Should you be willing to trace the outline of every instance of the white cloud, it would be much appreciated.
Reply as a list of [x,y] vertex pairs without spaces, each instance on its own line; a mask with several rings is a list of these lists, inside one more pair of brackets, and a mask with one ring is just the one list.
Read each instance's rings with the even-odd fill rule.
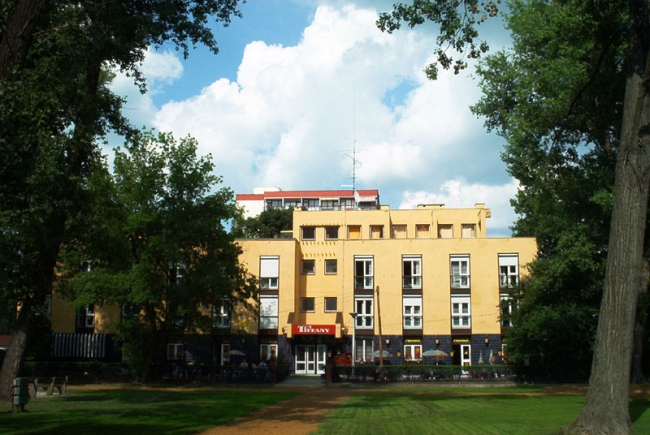
[[149,80],[157,86],[161,84],[169,85],[181,77],[183,70],[183,65],[174,53],[167,51],[159,52],[155,52],[148,50],[146,54],[145,61],[142,66],[142,70],[147,79]]
[[484,203],[487,208],[496,209],[502,212],[497,215],[493,214],[488,225],[488,236],[502,236],[509,235],[508,229],[513,223],[516,215],[509,205],[510,198],[514,197],[520,184],[512,178],[509,183],[501,185],[471,184],[461,178],[446,181],[437,192],[427,191],[404,191],[399,209],[414,209],[420,204],[444,204],[446,208],[462,208],[473,207],[478,203]]
[[[467,75],[455,76],[450,72],[442,72],[436,82],[428,81],[421,69],[428,63],[435,44],[435,35],[420,30],[412,31],[405,28],[391,35],[380,32],[376,27],[377,12],[334,0],[318,7],[309,26],[305,28],[299,43],[293,46],[270,45],[262,41],[251,41],[245,49],[235,82],[217,76],[196,95],[163,104],[158,111],[148,96],[129,95],[128,107],[138,111],[143,123],[182,137],[190,134],[199,140],[201,154],[213,154],[218,172],[235,192],[251,192],[255,186],[278,186],[284,189],[334,189],[351,184],[353,171],[352,147],[356,146],[355,182],[357,188],[379,188],[383,203],[409,205],[415,197],[427,198],[425,191],[452,197],[455,184],[472,199],[467,207],[483,201],[494,213],[489,228],[506,229],[514,219],[508,200],[515,192],[499,158],[500,144],[496,138],[485,133],[481,123],[467,109],[481,97],[477,86]],[[147,56],[146,72],[155,89],[178,79],[183,69],[171,53]]]
[[110,87],[113,92],[126,98],[126,103],[124,107],[124,112],[136,127],[151,126],[151,122],[158,110],[153,102],[152,97],[160,86],[169,85],[182,76],[183,68],[182,64],[174,54],[169,52],[156,52],[148,50],[141,68],[147,81],[147,93],[143,94],[134,84],[133,79],[118,71]]

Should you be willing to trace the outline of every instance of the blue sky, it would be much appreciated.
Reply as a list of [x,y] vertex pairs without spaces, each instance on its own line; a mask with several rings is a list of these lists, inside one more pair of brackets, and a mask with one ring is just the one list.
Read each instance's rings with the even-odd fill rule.
[[[436,35],[432,25],[403,29],[389,36],[374,26],[379,12],[390,10],[393,1],[287,0],[250,0],[241,6],[243,18],[234,18],[230,26],[214,28],[220,52],[215,56],[203,48],[194,49],[186,61],[171,46],[149,53],[142,67],[148,81],[149,93],[141,96],[126,77],[117,76],[112,89],[128,98],[125,111],[135,125],[173,132],[177,138],[190,134],[199,141],[201,154],[211,153],[224,184],[237,193],[250,193],[257,186],[276,186],[285,190],[338,189],[354,182],[357,189],[378,188],[382,202],[395,208],[413,208],[422,203],[444,203],[448,207],[471,207],[480,201],[493,211],[487,226],[489,237],[507,236],[515,216],[508,201],[516,192],[517,182],[509,177],[499,157],[504,140],[486,132],[481,121],[468,110],[482,96],[470,71],[457,76],[444,71],[436,82],[428,81],[421,69],[431,61]],[[507,34],[497,21],[480,30],[494,49],[508,44]],[[357,164],[353,167],[353,147]]]

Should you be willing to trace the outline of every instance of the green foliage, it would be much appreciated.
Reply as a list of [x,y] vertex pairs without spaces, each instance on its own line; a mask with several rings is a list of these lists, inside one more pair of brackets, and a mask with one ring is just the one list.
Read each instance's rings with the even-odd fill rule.
[[[480,39],[477,27],[489,18],[498,16],[500,0],[490,0],[486,2],[475,0],[452,1],[446,0],[413,0],[411,5],[399,3],[394,5],[393,11],[389,13],[381,13],[377,25],[381,30],[390,33],[400,28],[403,21],[411,28],[429,21],[439,26],[438,47],[435,51],[437,62],[432,63],[424,69],[429,79],[436,80],[438,72],[438,64],[447,70],[453,65],[454,72],[458,74],[461,70],[467,68],[467,59],[477,59],[489,50],[488,44]],[[461,57],[455,58],[447,53],[455,50]]]
[[[113,186],[114,212],[103,217],[113,219],[102,226],[107,228],[104,237],[88,237],[86,240],[100,242],[100,246],[89,243],[67,250],[67,258],[92,259],[92,269],[85,273],[77,273],[79,264],[72,261],[66,265],[71,281],[60,289],[65,296],[80,306],[90,303],[111,304],[129,308],[138,317],[126,319],[117,326],[118,336],[127,342],[124,348],[138,375],[145,373],[159,339],[198,329],[209,331],[212,327],[212,307],[219,308],[226,298],[232,306],[247,306],[258,290],[254,280],[239,263],[240,248],[234,243],[234,236],[227,231],[226,224],[238,216],[232,193],[228,188],[216,189],[222,179],[212,173],[214,166],[210,157],[197,157],[197,142],[189,137],[176,142],[171,135],[146,132],[124,150],[116,150]],[[106,242],[117,249],[106,250]]]
[[236,226],[235,231],[238,237],[253,238],[277,238],[281,237],[281,231],[292,230],[293,222],[293,208],[284,209],[276,208],[272,208],[263,211],[258,217],[250,217],[244,220],[240,220]]
[[[111,92],[106,85],[115,69],[125,72],[145,91],[145,80],[139,68],[147,49],[171,42],[187,56],[190,48],[201,43],[216,53],[217,46],[211,29],[215,21],[227,25],[231,16],[239,16],[236,0],[212,0],[196,2],[137,0],[127,2],[61,1],[40,2],[28,0],[4,3],[0,11],[0,153],[0,270],[4,276],[0,283],[0,300],[11,306],[22,305],[14,327],[29,336],[35,314],[43,313],[46,296],[51,293],[61,246],[73,252],[79,246],[100,244],[86,240],[85,236],[115,240],[114,235],[100,233],[104,228],[97,219],[102,206],[110,203],[111,196],[100,198],[95,196],[100,185],[92,177],[106,177],[106,163],[100,154],[100,145],[110,131],[131,139],[137,134],[121,114],[123,100]],[[6,360],[13,359],[0,374],[0,397],[7,394],[12,380],[24,362],[25,348],[12,346]],[[20,53],[14,53],[10,44],[16,40],[21,44]],[[117,256],[122,245],[107,246]],[[26,9],[31,9],[33,14],[20,14]]]
[[506,162],[509,173],[519,181],[521,187],[512,203],[519,217],[513,229],[515,235],[537,237],[539,249],[538,259],[530,265],[531,279],[524,282],[517,295],[521,300],[513,316],[514,327],[508,333],[508,349],[518,361],[543,362],[547,377],[586,378],[589,372],[607,259],[615,165],[621,127],[625,75],[623,69],[626,36],[622,24],[625,20],[625,9],[617,2],[609,2],[596,9],[581,1],[556,2],[515,0],[509,3],[510,12],[506,17],[507,27],[512,31],[513,49],[492,54],[483,60],[477,70],[484,96],[471,110],[486,118],[486,127],[499,133],[507,142],[502,158]]

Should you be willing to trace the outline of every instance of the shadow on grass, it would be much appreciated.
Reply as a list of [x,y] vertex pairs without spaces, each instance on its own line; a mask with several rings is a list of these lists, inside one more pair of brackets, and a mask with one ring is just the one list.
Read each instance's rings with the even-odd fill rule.
[[638,421],[650,407],[650,400],[632,399],[629,406],[630,418],[633,423]]
[[297,393],[283,392],[251,392],[215,390],[211,391],[182,391],[126,390],[90,391],[53,399],[31,401],[25,408],[30,412],[14,414],[10,413],[0,414],[0,427],[2,433],[11,435],[34,434],[58,435],[62,434],[123,435],[161,434],[178,435],[192,434],[226,423],[283,400],[295,397]]

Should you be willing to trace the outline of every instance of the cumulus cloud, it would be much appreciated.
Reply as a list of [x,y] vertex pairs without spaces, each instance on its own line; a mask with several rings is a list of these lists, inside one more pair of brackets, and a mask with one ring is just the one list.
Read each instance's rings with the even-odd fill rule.
[[[481,97],[477,86],[467,74],[456,76],[451,72],[442,72],[436,82],[428,81],[421,69],[430,62],[436,35],[429,31],[403,29],[391,35],[380,32],[375,25],[379,11],[391,10],[391,2],[346,2],[331,0],[320,2],[297,44],[286,46],[254,40],[247,44],[235,80],[216,76],[198,94],[166,103],[157,108],[148,96],[129,95],[129,106],[137,110],[144,123],[180,137],[190,134],[199,140],[201,154],[213,154],[218,172],[235,192],[251,192],[255,186],[276,186],[286,189],[335,189],[354,183],[357,188],[379,188],[383,203],[406,208],[416,202],[449,202],[458,191],[461,198],[473,198],[463,206],[483,202],[494,211],[490,226],[506,231],[514,218],[508,200],[516,190],[499,158],[501,144],[498,138],[486,134],[481,124],[468,110]],[[144,68],[155,91],[179,79],[183,67],[172,54],[148,55]]]
[[408,209],[416,208],[420,204],[444,204],[446,208],[462,208],[473,207],[478,203],[483,203],[487,208],[496,209],[503,212],[497,215],[493,213],[488,226],[488,236],[509,236],[509,228],[515,220],[515,215],[510,206],[510,198],[514,197],[519,186],[518,182],[513,179],[508,183],[500,185],[490,185],[474,183],[469,183],[462,178],[445,181],[437,191],[404,191],[399,208]]
[[153,102],[152,98],[161,86],[169,85],[182,76],[183,66],[179,59],[172,52],[156,52],[149,49],[145,55],[145,59],[140,67],[147,81],[147,93],[143,94],[134,84],[133,79],[120,72],[116,72],[116,75],[110,86],[112,91],[126,98],[125,113],[136,127],[151,126],[151,122],[158,110]]

